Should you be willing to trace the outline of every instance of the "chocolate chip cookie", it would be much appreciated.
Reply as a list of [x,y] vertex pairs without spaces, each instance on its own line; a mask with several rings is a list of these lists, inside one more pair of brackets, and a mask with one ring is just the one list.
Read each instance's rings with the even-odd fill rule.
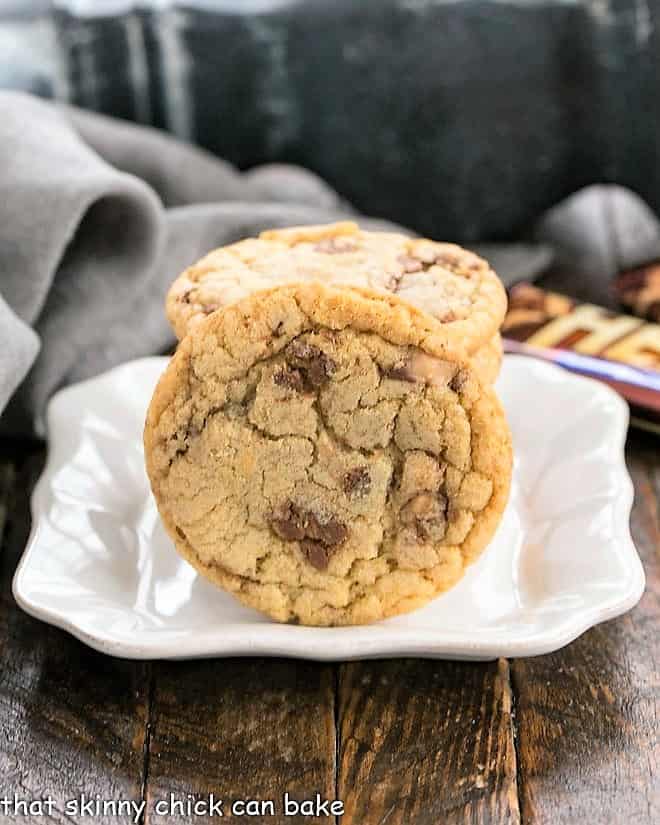
[[444,337],[455,348],[460,345],[467,357],[486,347],[475,363],[484,367],[483,380],[492,381],[499,369],[502,347],[496,335],[506,310],[506,296],[500,281],[484,260],[456,245],[411,238],[395,233],[361,231],[355,223],[344,222],[322,226],[297,227],[263,232],[259,238],[252,238],[215,250],[184,272],[174,283],[167,297],[168,317],[179,339],[209,314],[257,291],[286,283],[318,281],[327,285],[348,285],[367,288],[396,296],[427,313],[432,318],[436,338]]
[[434,319],[394,295],[363,289],[308,283],[283,286],[250,295],[195,324],[180,345],[154,392],[144,432],[147,470],[162,519],[180,554],[206,577],[277,621],[319,625],[363,624],[413,609],[455,584],[491,538],[507,501],[512,462],[509,432],[494,390],[478,381],[473,367],[450,350]]

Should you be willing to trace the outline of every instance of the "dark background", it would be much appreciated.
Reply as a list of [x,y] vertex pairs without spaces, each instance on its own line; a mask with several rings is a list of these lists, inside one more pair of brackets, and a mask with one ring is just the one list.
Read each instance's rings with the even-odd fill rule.
[[[660,2],[559,0],[517,2],[404,0],[225,0],[204,3],[138,4],[103,1],[82,3],[0,2],[0,86],[26,89],[167,130],[198,143],[243,168],[267,161],[291,161],[315,170],[362,211],[395,220],[428,235],[467,242],[525,237],[540,213],[579,188],[593,182],[616,182],[629,187],[660,210],[659,140]],[[96,16],[74,13],[73,9],[96,10]]]

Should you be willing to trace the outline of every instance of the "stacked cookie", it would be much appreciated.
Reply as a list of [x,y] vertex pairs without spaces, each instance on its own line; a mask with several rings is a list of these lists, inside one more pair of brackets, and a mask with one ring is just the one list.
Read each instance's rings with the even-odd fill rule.
[[180,341],[206,316],[255,292],[283,284],[317,282],[331,286],[359,287],[397,296],[439,322],[435,348],[446,338],[448,346],[468,353],[482,379],[492,384],[499,371],[502,349],[499,329],[506,311],[506,296],[500,281],[484,260],[455,245],[410,238],[394,233],[360,231],[356,223],[345,222],[321,227],[299,227],[263,232],[258,239],[251,238],[214,251],[184,272],[174,283],[167,298],[167,315]]
[[179,552],[203,575],[276,620],[318,625],[358,624],[411,610],[454,584],[491,539],[507,500],[512,462],[509,432],[492,384],[500,366],[501,350],[498,331],[507,304],[501,283],[485,262],[459,247],[388,233],[364,232],[352,223],[274,230],[211,253],[176,279],[167,299],[168,316],[181,342],[153,396],[144,433],[147,468],[161,516]]

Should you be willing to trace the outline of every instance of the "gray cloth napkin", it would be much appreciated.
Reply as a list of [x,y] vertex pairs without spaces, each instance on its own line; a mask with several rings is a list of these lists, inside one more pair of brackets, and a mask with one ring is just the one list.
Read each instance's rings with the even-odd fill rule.
[[174,343],[164,315],[164,297],[169,284],[182,269],[210,249],[271,226],[330,221],[346,216],[352,210],[316,176],[295,167],[261,167],[243,175],[221,160],[152,130],[71,108],[57,106],[26,95],[0,92],[0,405],[3,432],[30,432],[36,419],[38,431],[43,431],[42,416],[47,399],[57,387],[91,376],[129,358],[161,352]]
[[[47,400],[58,387],[92,376],[127,359],[166,351],[175,342],[164,314],[164,294],[179,271],[209,250],[272,226],[331,221],[355,215],[350,206],[315,175],[293,166],[268,165],[241,174],[228,163],[153,130],[16,93],[0,92],[0,391],[1,431],[17,433],[44,432],[43,416]],[[540,221],[537,245],[490,246],[484,250],[506,282],[535,277],[548,266],[554,248],[588,272],[594,263],[612,268],[615,255],[601,248],[602,199],[587,190]],[[614,216],[628,236],[633,221],[650,250],[660,237],[657,221],[638,199],[630,210],[631,193],[607,189]],[[360,217],[361,224],[376,227],[389,224]],[[580,224],[592,230],[581,237]]]

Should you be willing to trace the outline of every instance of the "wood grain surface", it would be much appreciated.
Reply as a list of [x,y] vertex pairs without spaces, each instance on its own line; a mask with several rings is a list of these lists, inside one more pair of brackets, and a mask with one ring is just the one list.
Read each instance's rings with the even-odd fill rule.
[[[154,666],[148,774],[148,800],[153,810],[157,799],[166,799],[171,791],[180,799],[192,792],[203,801],[212,793],[224,800],[225,821],[261,822],[261,818],[231,816],[231,805],[247,800],[273,801],[275,814],[262,816],[265,823],[309,823],[309,817],[283,815],[283,796],[286,791],[297,802],[317,794],[332,801],[335,797],[335,757],[336,747],[334,701],[335,680],[333,666],[300,661],[253,659],[222,659],[184,663],[162,663]],[[173,816],[151,815],[149,823],[175,823],[191,821],[188,816],[177,813]],[[312,821],[325,823],[334,822],[334,817],[321,817]],[[213,821],[210,816],[200,816],[196,821]]]
[[485,664],[402,659],[387,661],[349,663],[340,667],[339,691],[339,795],[346,803],[345,825],[394,825],[452,823],[519,823],[509,666],[506,660]]
[[[561,651],[539,658],[483,663],[399,660],[326,665],[292,660],[242,659],[141,663],[116,660],[94,652],[63,632],[32,619],[17,608],[11,595],[11,579],[29,530],[28,495],[43,462],[43,450],[28,443],[0,445],[0,528],[3,534],[0,574],[0,822],[129,823],[130,816],[64,814],[64,805],[70,799],[129,800],[148,803],[140,823],[219,822],[217,815],[189,816],[187,810],[159,815],[154,806],[170,796],[183,803],[223,799],[224,821],[268,823],[334,822],[346,825],[423,825],[541,823],[564,825],[654,824],[660,821],[659,775],[660,547],[660,443],[634,432],[628,440],[627,457],[636,493],[631,529],[645,564],[648,586],[641,604],[628,615],[595,628]],[[297,801],[319,794],[326,800],[342,799],[347,809],[343,817],[284,817],[281,798],[286,791]],[[52,818],[4,814],[1,799],[14,796],[35,801],[50,793],[57,804]],[[239,799],[274,800],[275,816],[229,816],[230,801]]]
[[645,566],[648,587],[638,607],[624,616],[596,627],[565,648],[547,656],[513,661],[512,670],[517,712],[521,814],[524,822],[553,825],[560,823],[637,823],[647,825],[660,822],[660,667],[660,534],[657,491],[654,492],[650,474],[660,466],[660,452],[655,438],[631,433],[626,457],[636,491],[630,529]]

